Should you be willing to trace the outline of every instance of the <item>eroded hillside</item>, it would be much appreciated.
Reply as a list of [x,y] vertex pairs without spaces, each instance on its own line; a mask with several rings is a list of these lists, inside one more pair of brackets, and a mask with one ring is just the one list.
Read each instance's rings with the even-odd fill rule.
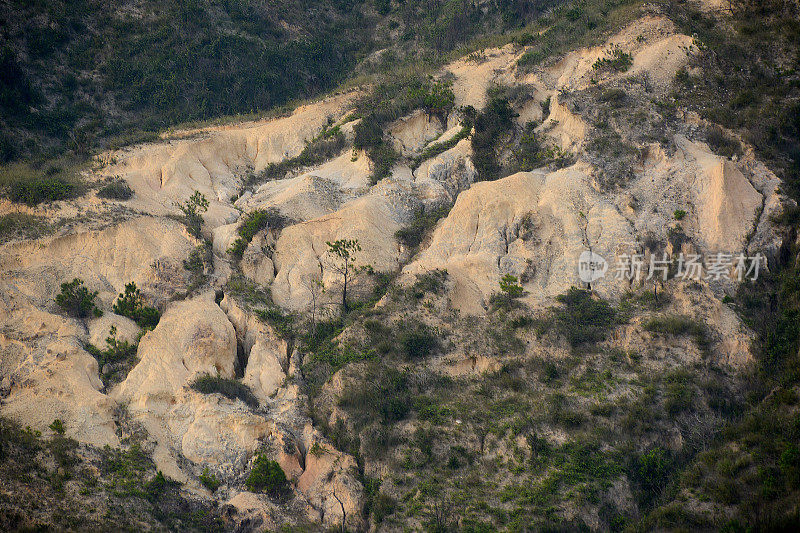
[[[159,141],[102,153],[84,177],[91,190],[79,198],[26,209],[3,199],[1,213],[20,211],[49,220],[42,236],[9,240],[0,246],[1,414],[27,430],[3,422],[3,526],[7,527],[217,529],[247,531],[280,529],[519,531],[546,528],[606,530],[684,526],[707,529],[756,523],[747,506],[761,498],[702,472],[719,448],[760,400],[751,383],[759,365],[758,334],[742,309],[740,281],[758,272],[737,270],[736,257],[764,257],[761,273],[776,272],[794,240],[778,222],[795,203],[782,193],[782,183],[745,140],[674,101],[674,94],[685,75],[701,76],[697,62],[705,43],[681,32],[664,9],[648,6],[597,45],[531,64],[536,41],[484,49],[449,63],[429,77],[408,77],[341,91],[278,118],[171,132]],[[766,457],[739,458],[728,468],[743,480],[774,467],[772,500],[782,506],[797,492],[796,386],[780,391],[785,436]],[[579,277],[579,256],[590,249],[610,264],[606,275],[587,283]],[[703,256],[702,276],[680,276],[678,257]],[[64,303],[64,284],[78,278],[90,292]],[[96,191],[125,182],[129,199],[100,198]],[[59,507],[58,501],[88,501],[79,514]],[[641,277],[618,265],[634,257],[641,259]],[[730,254],[716,276],[708,270],[719,253]],[[22,494],[41,494],[45,503],[34,507]],[[777,514],[797,514],[796,501]]]

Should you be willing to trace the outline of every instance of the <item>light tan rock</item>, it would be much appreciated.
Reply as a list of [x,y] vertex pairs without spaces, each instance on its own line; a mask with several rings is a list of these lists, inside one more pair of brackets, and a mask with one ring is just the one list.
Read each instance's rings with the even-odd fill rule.
[[271,326],[265,323],[253,314],[240,306],[226,294],[220,305],[228,315],[235,328],[237,336],[247,358],[247,364],[244,370],[243,383],[249,386],[255,395],[264,401],[274,395],[286,378],[285,369],[288,365],[288,347],[287,342],[279,337]]
[[7,287],[3,287],[4,298],[0,304],[0,323],[4,331],[13,331],[16,338],[0,337],[0,367],[11,383],[9,394],[0,407],[0,414],[18,421],[22,424],[44,432],[55,419],[61,419],[64,423],[67,435],[80,441],[99,446],[118,444],[113,417],[116,402],[101,393],[103,385],[99,378],[97,361],[84,350],[79,339],[84,331],[74,320],[36,309],[23,298],[15,299],[8,297]]
[[199,464],[213,464],[219,471],[232,475],[241,470],[258,447],[259,440],[267,433],[267,420],[254,414],[241,401],[228,399],[218,394],[204,395],[186,387],[198,376],[205,373],[233,379],[236,359],[236,332],[226,315],[214,302],[213,293],[207,293],[189,300],[175,303],[169,307],[156,328],[142,339],[139,349],[140,361],[124,382],[113,391],[113,396],[126,403],[132,416],[142,424],[158,444],[154,457],[157,466],[177,479],[187,478],[176,459],[181,456]]
[[694,193],[694,201],[697,211],[699,227],[704,243],[709,250],[733,252],[744,248],[748,234],[753,230],[757,213],[762,204],[762,196],[733,163],[710,152],[705,145],[690,142],[685,137],[677,136],[676,141],[686,158],[698,168],[689,186]]
[[297,482],[297,488],[322,515],[323,526],[330,527],[345,525],[349,528],[356,529],[364,526],[360,512],[364,505],[363,488],[356,478],[356,463],[352,457],[342,454],[320,439],[316,433],[309,428],[306,432],[306,440],[307,450],[316,450],[306,454],[305,469]]
[[182,263],[194,245],[194,241],[179,222],[142,216],[102,230],[84,231],[64,236],[47,238],[36,242],[15,243],[0,250],[0,266],[7,275],[15,278],[15,287],[39,305],[48,306],[60,289],[60,283],[80,277],[89,289],[99,291],[99,298],[107,309],[128,282],[134,281],[138,288],[156,304],[162,302],[174,293],[185,290],[189,276]]
[[[656,89],[665,90],[671,86],[676,72],[688,63],[689,53],[694,50],[693,39],[689,36],[677,34],[674,23],[662,16],[644,16],[626,26],[601,46],[580,49],[566,54],[564,58],[547,69],[543,74],[545,83],[556,90],[561,88],[579,90],[587,88],[593,80],[602,82],[627,76],[646,74]],[[633,64],[627,72],[606,74],[602,75],[592,68],[595,62],[604,57],[608,57],[613,49],[618,49],[633,56]]]
[[233,222],[238,214],[227,202],[238,191],[242,176],[250,169],[259,172],[271,163],[296,156],[303,150],[306,141],[315,135],[327,124],[329,116],[339,116],[347,111],[357,93],[351,92],[299,107],[289,117],[225,126],[217,126],[179,133],[185,138],[144,145],[108,154],[117,162],[104,170],[103,175],[118,176],[126,180],[135,192],[135,196],[129,203],[129,207],[160,215],[178,212],[174,203],[184,201],[196,190],[204,194],[211,204],[204,218],[211,228]]
[[219,375],[225,378],[233,378],[236,355],[236,337],[234,329],[224,312],[214,303],[213,292],[184,301],[174,303],[168,307],[156,328],[144,336],[139,345],[138,356],[140,361],[116,391],[117,397],[122,401],[128,401],[133,406],[145,408],[152,403],[170,403],[180,390],[201,374]]
[[444,68],[455,76],[452,90],[455,96],[455,103],[456,107],[470,105],[478,109],[482,109],[486,102],[486,92],[492,83],[504,82],[507,84],[513,80],[513,72],[518,58],[522,55],[523,51],[516,50],[513,45],[507,45],[501,48],[484,49],[478,53],[483,58],[476,60],[476,56],[469,56],[456,60]]
[[215,227],[212,232],[212,241],[213,251],[217,256],[226,257],[228,251],[239,236],[237,232],[239,226],[239,222]]
[[140,329],[137,324],[130,319],[110,312],[105,312],[102,317],[91,319],[88,324],[89,334],[89,342],[96,347],[101,349],[105,349],[107,344],[105,340],[109,337],[112,326],[116,328],[116,339],[122,341],[126,341],[132,344],[136,343],[139,335]]
[[423,110],[417,110],[409,115],[398,120],[388,126],[388,131],[391,137],[392,142],[395,148],[404,155],[409,155],[418,152],[427,144],[442,135],[444,131],[442,126],[438,119],[430,116]]
[[557,145],[563,150],[578,149],[582,144],[589,130],[588,125],[584,122],[582,118],[573,113],[563,105],[559,103],[558,95],[554,95],[551,100],[549,118],[538,129],[547,133],[550,138],[554,139]]
[[295,221],[304,221],[320,217],[339,209],[344,202],[366,192],[369,187],[370,165],[369,158],[362,152],[358,152],[355,162],[350,151],[345,151],[342,155],[311,169],[295,177],[265,183],[250,197],[237,201],[236,206],[247,212],[257,209],[265,209],[274,208]]
[[271,249],[274,248],[275,242],[271,232],[261,232],[250,242],[243,255],[240,264],[243,274],[259,284],[267,286],[272,282],[275,276],[275,270],[273,262],[269,254]]
[[[588,178],[578,167],[572,167],[550,174],[538,172],[517,174],[492,182],[479,182],[460,195],[449,215],[435,229],[430,246],[419,255],[418,259],[403,270],[404,274],[415,274],[438,268],[446,269],[455,283],[451,296],[452,304],[462,311],[479,314],[484,311],[488,297],[498,290],[498,281],[503,274],[510,273],[525,281],[524,286],[528,291],[527,301],[533,303],[563,293],[572,285],[581,285],[577,270],[579,254],[589,247],[608,258],[614,258],[620,245],[636,242],[630,227],[613,205],[604,201],[589,187]],[[592,287],[607,296],[621,293],[625,288],[613,278],[607,277]]]
[[452,148],[434,157],[423,162],[414,172],[414,181],[418,188],[418,193],[424,203],[433,204],[450,203],[454,201],[459,192],[469,187],[478,175],[471,160],[472,151],[469,139],[463,139]]
[[369,264],[377,271],[391,271],[398,268],[399,250],[393,234],[400,228],[399,217],[386,195],[374,193],[351,201],[341,209],[328,215],[284,229],[278,240],[273,258],[278,273],[272,286],[273,299],[277,304],[290,309],[304,309],[310,304],[311,296],[305,280],[313,276],[321,277],[327,287],[335,287],[339,282],[339,275],[329,266],[332,259],[327,252],[326,242],[341,239],[357,239],[362,249],[355,266]]

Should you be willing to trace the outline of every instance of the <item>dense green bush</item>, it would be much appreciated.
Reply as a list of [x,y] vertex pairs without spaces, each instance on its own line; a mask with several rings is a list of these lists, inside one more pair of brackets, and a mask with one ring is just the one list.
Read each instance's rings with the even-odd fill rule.
[[145,306],[143,297],[140,291],[136,286],[135,282],[130,282],[125,285],[124,292],[119,294],[117,299],[112,308],[116,314],[130,318],[136,322],[141,328],[151,329],[155,328],[159,321],[161,316],[159,311],[153,307]]
[[472,129],[470,125],[466,125],[456,134],[451,138],[446,141],[434,143],[426,147],[420,155],[411,159],[410,166],[412,170],[416,170],[423,162],[436,156],[452,148],[462,140],[468,137]]
[[24,213],[9,213],[5,215],[0,215],[0,242],[9,239],[21,237],[22,238],[36,238],[43,234],[48,228],[45,218]]
[[495,97],[490,99],[485,109],[479,113],[475,114],[474,123],[474,131],[471,141],[473,152],[473,162],[478,174],[478,179],[486,181],[494,180],[500,177],[501,168],[498,159],[498,151],[501,144],[514,127],[514,117],[516,116],[507,99],[500,97]]
[[411,292],[414,297],[418,299],[422,298],[427,293],[431,293],[437,295],[442,295],[446,287],[446,282],[448,278],[448,271],[440,269],[436,269],[422,274],[417,274],[417,279],[411,288]]
[[205,467],[202,473],[200,474],[199,479],[201,483],[205,487],[212,492],[214,492],[220,487],[222,483],[217,476],[209,471],[208,467]]
[[245,250],[256,234],[263,229],[268,228],[278,230],[282,229],[291,221],[275,208],[272,207],[265,210],[256,210],[246,214],[237,230],[239,236],[228,251],[235,259],[241,259]]
[[572,163],[573,159],[571,155],[557,146],[544,144],[535,131],[537,124],[534,122],[530,122],[525,125],[518,144],[512,151],[513,162],[516,166],[515,170],[528,171],[548,165],[553,165],[557,168],[562,168]]
[[303,150],[298,156],[275,163],[271,163],[260,173],[251,177],[246,184],[251,186],[262,182],[283,179],[288,171],[319,164],[339,154],[346,147],[346,139],[338,126],[331,128],[326,128],[306,145]]
[[178,203],[177,207],[183,212],[187,229],[191,235],[198,239],[202,238],[202,227],[203,221],[202,214],[208,210],[209,205],[209,201],[200,191],[195,191],[184,203]]
[[101,198],[110,199],[121,200],[123,201],[128,200],[133,197],[134,192],[124,180],[116,180],[101,187],[98,191],[97,196]]
[[611,329],[616,322],[616,312],[607,302],[595,296],[589,291],[578,289],[572,286],[566,294],[560,295],[555,299],[565,305],[555,313],[559,330],[574,348],[586,344],[599,342],[605,339],[607,331]]
[[613,48],[608,55],[597,60],[592,66],[593,69],[599,72],[625,72],[633,65],[633,59],[631,54],[625,52],[618,48]]
[[422,359],[431,355],[439,348],[439,341],[434,332],[430,327],[418,322],[401,324],[400,328],[401,332],[398,339],[404,355],[409,360],[415,360]]
[[378,421],[384,424],[389,424],[403,419],[408,415],[412,402],[409,376],[407,372],[377,364],[368,367],[363,380],[355,385],[346,389],[339,400],[339,405],[355,415],[362,422]]
[[135,364],[138,344],[129,342],[123,339],[118,339],[116,326],[112,325],[109,331],[109,335],[106,339],[106,348],[102,350],[99,348],[90,344],[85,344],[85,349],[97,360],[101,378],[106,385],[121,382],[126,377],[128,372]]
[[205,374],[196,378],[191,384],[191,388],[203,394],[211,394],[218,393],[232,400],[238,399],[254,410],[259,404],[258,400],[247,386],[236,380]]
[[736,139],[730,136],[726,133],[717,125],[706,130],[706,140],[712,151],[719,155],[730,158],[736,155],[742,155],[742,150],[741,143]]
[[102,311],[95,305],[94,301],[98,293],[97,291],[91,292],[83,285],[83,280],[76,278],[71,282],[61,284],[61,292],[55,298],[55,302],[70,315],[80,318],[84,318],[91,315],[98,316],[102,316]]
[[499,281],[500,293],[494,293],[490,298],[490,304],[493,309],[501,309],[510,310],[520,304],[515,301],[524,295],[524,288],[518,282],[518,278],[511,274],[505,274]]
[[262,320],[272,325],[278,335],[284,339],[288,339],[294,335],[294,331],[295,315],[289,313],[285,313],[280,307],[274,306],[270,306],[265,309],[256,311],[257,316]]
[[30,206],[34,206],[40,203],[66,199],[74,196],[76,189],[74,184],[60,177],[32,176],[28,179],[22,179],[11,182],[7,187],[5,194],[11,201],[25,204]]
[[213,250],[211,241],[205,241],[193,249],[190,253],[187,259],[183,260],[183,265],[185,269],[191,273],[190,285],[187,289],[187,294],[191,293],[196,289],[204,284],[207,278],[206,272],[213,267]]
[[288,482],[284,472],[276,461],[270,459],[265,455],[258,455],[250,472],[244,484],[250,492],[264,492],[273,497],[278,497],[286,494],[289,490]]
[[640,503],[646,506],[651,505],[663,492],[674,468],[674,460],[669,452],[659,447],[653,447],[645,452],[632,457],[628,469],[628,473],[633,484],[639,488]]

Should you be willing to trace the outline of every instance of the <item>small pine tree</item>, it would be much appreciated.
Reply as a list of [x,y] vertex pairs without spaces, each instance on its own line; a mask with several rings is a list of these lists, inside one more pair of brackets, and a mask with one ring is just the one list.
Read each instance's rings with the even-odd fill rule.
[[140,327],[150,329],[155,327],[160,319],[160,314],[158,310],[144,305],[141,293],[134,281],[125,285],[124,293],[120,293],[117,300],[113,306],[113,310],[116,314],[130,318],[136,322]]
[[92,314],[98,317],[102,315],[102,311],[96,307],[94,300],[98,293],[97,291],[91,292],[83,285],[84,281],[76,277],[72,282],[61,284],[61,292],[55,298],[56,303],[69,314],[78,318],[85,318]]
[[202,238],[202,222],[203,224],[202,214],[208,210],[209,202],[207,198],[199,191],[195,191],[189,199],[183,204],[177,204],[179,209],[183,212],[186,218],[186,222],[187,228],[190,234],[197,238]]
[[272,496],[279,496],[288,489],[288,484],[286,476],[278,463],[264,455],[259,455],[256,459],[253,467],[245,483],[246,487],[252,492],[265,492]]
[[331,259],[330,264],[331,268],[342,276],[342,310],[345,315],[349,310],[347,295],[348,287],[352,281],[353,277],[366,270],[367,271],[371,270],[371,266],[365,265],[358,267],[355,266],[357,253],[361,251],[361,247],[358,240],[353,240],[342,239],[331,242],[326,242]]
[[501,289],[509,298],[514,299],[521,297],[524,293],[522,286],[518,284],[518,278],[511,274],[506,274],[501,279],[499,283]]

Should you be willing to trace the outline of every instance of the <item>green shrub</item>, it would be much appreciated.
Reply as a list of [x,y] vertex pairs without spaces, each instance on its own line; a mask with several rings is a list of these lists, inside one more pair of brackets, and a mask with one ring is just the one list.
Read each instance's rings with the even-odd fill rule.
[[271,306],[266,309],[256,311],[257,316],[262,320],[272,325],[276,332],[281,338],[288,339],[294,335],[294,327],[295,315],[284,313],[282,309],[276,306]]
[[674,416],[693,407],[694,394],[694,390],[686,383],[678,381],[667,383],[665,406],[667,413]]
[[367,422],[377,421],[383,424],[390,424],[405,419],[409,412],[412,404],[411,385],[408,372],[373,363],[367,369],[362,379],[345,390],[338,401],[340,406],[350,412],[362,423]]
[[614,107],[620,107],[624,102],[626,98],[626,93],[623,89],[617,88],[611,88],[605,90],[600,94],[599,99],[601,102],[605,102],[610,104]]
[[676,220],[681,220],[687,215],[686,211],[681,209],[676,209],[673,214],[673,218]]
[[366,117],[359,122],[354,128],[354,134],[353,147],[357,149],[362,149],[367,150],[379,145],[384,142],[383,137],[383,132],[381,127],[376,119],[369,120],[370,117]]
[[524,291],[521,285],[519,285],[517,277],[511,274],[505,274],[499,282],[500,290],[510,298],[519,298],[523,295]]
[[239,399],[252,409],[256,409],[259,405],[258,400],[249,388],[245,385],[237,380],[204,374],[196,378],[190,385],[192,389],[204,394],[213,394],[217,393],[222,395],[229,399],[234,400]]
[[690,335],[704,352],[709,348],[711,342],[708,327],[702,322],[683,315],[669,315],[671,316],[654,317],[643,323],[643,328],[647,331],[662,334],[675,336]]
[[674,460],[669,452],[659,447],[654,447],[645,452],[633,457],[628,469],[628,474],[631,481],[638,489],[637,493],[641,504],[645,506],[650,506],[663,491],[674,469]]
[[370,149],[367,153],[373,164],[373,172],[371,178],[371,183],[375,184],[382,179],[390,176],[391,171],[395,164],[400,159],[400,155],[389,142],[384,142],[379,145]]
[[124,293],[120,293],[117,300],[114,304],[112,309],[116,314],[130,318],[136,322],[141,327],[147,329],[154,329],[160,320],[160,313],[156,308],[145,306],[143,302],[143,297],[140,291],[136,286],[135,282],[131,282],[125,285]]
[[428,210],[422,208],[416,211],[408,225],[396,231],[395,236],[400,242],[413,251],[421,244],[424,239],[433,229],[439,220],[447,215],[450,209],[448,205]]
[[23,203],[30,206],[34,206],[43,202],[48,202],[66,199],[72,197],[76,191],[75,185],[60,177],[43,177],[37,176],[26,180],[20,180],[12,182],[8,187],[5,195],[13,202]]
[[52,430],[59,435],[63,435],[65,432],[65,427],[62,420],[59,419],[55,419],[48,427]]
[[250,492],[264,492],[273,497],[277,497],[283,495],[288,492],[289,488],[288,482],[285,474],[278,463],[264,455],[258,455],[250,472],[244,484]]
[[452,148],[462,140],[468,137],[471,131],[471,125],[466,125],[455,135],[446,141],[435,143],[426,147],[420,155],[412,159],[410,166],[412,170],[416,170],[423,162],[436,156]]
[[121,200],[123,201],[128,200],[133,197],[134,192],[124,180],[116,180],[106,185],[105,185],[98,190],[97,196],[101,198],[110,199]]
[[245,185],[252,186],[258,183],[283,179],[289,171],[308,166],[319,164],[341,152],[346,144],[346,140],[340,129],[336,127],[329,130],[324,130],[307,144],[298,156],[275,163],[270,163],[260,174],[251,175]]
[[201,234],[203,221],[202,214],[208,210],[209,202],[205,196],[198,191],[195,191],[186,202],[177,204],[178,208],[184,213],[186,226],[190,234],[197,238],[202,238]]
[[194,248],[183,262],[184,268],[191,273],[191,279],[189,287],[187,289],[187,294],[189,294],[199,287],[204,284],[207,278],[206,271],[212,268],[213,262],[213,254],[212,243],[209,241],[205,241],[201,244]]
[[494,180],[500,177],[501,168],[498,159],[498,151],[502,141],[514,128],[514,117],[516,116],[507,99],[500,97],[495,97],[490,99],[485,109],[481,112],[476,114],[474,120],[474,131],[471,142],[473,153],[473,163],[478,174],[478,179],[485,181]]
[[397,506],[397,503],[394,498],[383,493],[378,493],[373,500],[371,512],[376,524],[382,523],[385,518],[393,514]]
[[202,485],[212,492],[214,492],[220,487],[222,483],[215,474],[211,473],[206,466],[201,474],[200,473],[199,479]]
[[600,342],[605,339],[607,331],[611,329],[616,322],[616,312],[607,302],[594,296],[590,291],[583,290],[573,287],[566,293],[555,298],[565,306],[556,313],[556,318],[559,330],[574,348],[584,344]]
[[10,213],[5,215],[0,215],[0,243],[7,239],[20,238],[36,238],[45,233],[48,229],[48,225],[45,218],[24,213]]
[[[101,378],[106,385],[122,381],[129,371],[134,365],[136,361],[136,355],[138,344],[132,344],[126,340],[121,340],[117,338],[117,327],[112,325],[109,331],[109,335],[106,339],[106,349],[102,350],[90,344],[85,345],[85,349],[98,360],[98,366],[101,373]],[[119,363],[123,364],[121,368],[116,367]]]
[[97,291],[91,292],[83,285],[83,281],[76,277],[72,282],[61,284],[61,292],[55,298],[55,302],[70,315],[80,318],[84,318],[91,315],[98,316],[102,316],[102,311],[95,305],[94,301],[98,293]]
[[517,277],[510,274],[506,274],[500,279],[499,284],[501,292],[492,294],[490,298],[490,304],[493,309],[503,309],[508,311],[519,305],[516,300],[525,294],[523,287],[519,285]]
[[427,293],[431,293],[437,295],[443,294],[448,276],[447,271],[442,269],[437,269],[421,274],[417,274],[417,280],[411,288],[411,293],[416,299],[420,299]]
[[742,150],[741,143],[736,139],[727,134],[718,126],[707,128],[706,135],[706,140],[712,151],[722,156],[730,158],[736,155],[742,155]]
[[266,228],[280,230],[291,223],[290,219],[281,214],[277,209],[271,207],[265,210],[256,210],[246,214],[237,230],[239,236],[228,251],[237,261],[241,259],[248,245],[258,232]]
[[415,360],[427,357],[436,351],[439,347],[439,342],[431,328],[419,322],[411,324],[404,324],[399,328],[402,332],[398,339],[400,345],[406,358],[410,360]]
[[525,125],[518,145],[514,150],[512,155],[517,166],[521,171],[530,171],[545,164],[542,159],[543,147],[535,131],[537,124],[534,122],[530,122]]
[[599,72],[625,72],[633,65],[633,59],[631,54],[624,52],[620,49],[616,47],[612,49],[610,54],[605,57],[598,59],[592,66],[593,69]]

